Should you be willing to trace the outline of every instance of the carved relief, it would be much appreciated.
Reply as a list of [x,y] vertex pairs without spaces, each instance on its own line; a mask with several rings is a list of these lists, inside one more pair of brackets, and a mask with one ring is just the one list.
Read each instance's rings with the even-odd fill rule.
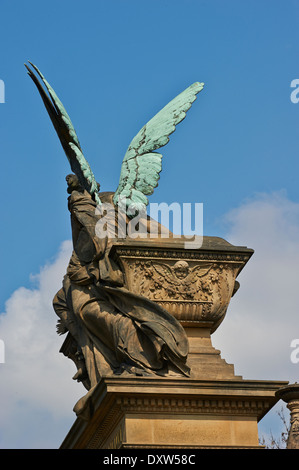
[[150,292],[150,295],[153,300],[200,300],[211,301],[211,298],[213,290],[211,285],[212,279],[201,280],[210,270],[213,265],[207,265],[190,267],[187,261],[181,260],[171,266],[161,262],[147,261],[138,261],[133,268],[138,276],[141,269],[143,272],[143,277],[139,285],[140,290],[140,294],[144,295]]
[[128,288],[134,292],[156,302],[172,314],[180,321],[210,321],[217,322],[224,316],[234,288],[235,280],[241,264],[232,261],[225,263],[206,260],[166,259],[147,256],[142,258],[122,257]]
[[299,448],[299,399],[292,399],[288,404],[287,406],[289,409],[291,413],[290,420],[290,424],[289,441],[291,441],[294,448]]
[[295,419],[291,420],[291,425],[292,433],[298,435],[299,435],[299,420],[297,416],[297,419]]

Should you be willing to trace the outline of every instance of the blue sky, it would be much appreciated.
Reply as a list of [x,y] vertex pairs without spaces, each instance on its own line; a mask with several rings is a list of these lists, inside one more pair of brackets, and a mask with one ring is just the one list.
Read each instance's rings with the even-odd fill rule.
[[[277,280],[262,274],[271,264],[271,272],[281,265],[283,272],[286,256],[293,283],[297,279],[296,262],[298,243],[299,104],[291,103],[291,81],[299,77],[299,0],[293,0],[167,0],[53,1],[48,5],[34,0],[16,1],[0,0],[1,22],[1,55],[0,78],[5,84],[5,103],[0,103],[0,133],[2,221],[1,239],[0,302],[3,320],[1,337],[5,335],[7,361],[0,368],[9,368],[9,335],[25,318],[17,315],[17,298],[33,312],[33,297],[50,290],[41,281],[47,277],[54,294],[63,273],[64,250],[71,235],[67,208],[65,176],[70,172],[68,163],[40,98],[23,65],[28,59],[36,64],[54,88],[71,117],[85,154],[103,190],[113,190],[117,187],[122,159],[131,140],[145,123],[175,96],[195,81],[205,82],[205,87],[163,151],[163,169],[159,184],[150,202],[202,202],[204,206],[204,235],[220,236],[255,249],[255,258],[236,307],[250,317],[249,304],[254,296],[250,288],[259,276],[265,283],[260,294],[275,292]],[[68,404],[69,414],[58,419],[44,402],[37,409],[30,401],[29,396],[19,394],[12,411],[25,402],[37,429],[44,416],[50,416],[52,435],[41,442],[34,433],[22,437],[16,428],[21,426],[16,416],[14,427],[0,439],[0,447],[58,446],[72,423],[72,403]],[[289,341],[297,335],[296,299],[290,294],[287,299],[293,299],[282,320],[277,312],[277,329],[269,346],[279,342],[280,321],[285,325],[288,313],[291,332],[287,330],[280,349],[288,356]],[[299,366],[281,364],[276,371],[270,354],[260,378],[295,380]],[[225,323],[222,337],[220,328],[216,337],[234,364],[240,354],[232,349]],[[265,319],[265,329],[270,325],[265,313],[270,308],[261,296],[252,309]],[[244,370],[257,378],[247,359],[251,355],[250,348],[244,356]],[[240,320],[232,313],[227,328],[234,328]],[[60,419],[66,424],[57,435],[55,426]],[[11,387],[22,387],[11,374]],[[52,274],[59,263],[59,274]],[[254,347],[254,338],[247,347]],[[265,378],[266,370],[273,375]],[[71,375],[60,380],[70,381]]]

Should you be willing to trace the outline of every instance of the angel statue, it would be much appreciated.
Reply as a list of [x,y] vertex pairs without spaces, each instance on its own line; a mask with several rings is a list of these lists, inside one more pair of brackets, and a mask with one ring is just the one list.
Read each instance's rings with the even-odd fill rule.
[[[118,374],[169,376],[190,376],[187,364],[188,342],[184,329],[176,319],[156,303],[140,295],[133,294],[125,287],[122,270],[109,256],[111,241],[108,229],[105,237],[97,236],[96,227],[103,214],[99,207],[108,202],[116,210],[104,215],[112,227],[117,223],[121,207],[130,208],[148,204],[148,197],[158,184],[162,155],[154,151],[168,143],[169,137],[175,130],[175,126],[185,118],[187,112],[203,87],[202,83],[194,83],[175,98],[148,122],[131,141],[123,159],[118,187],[115,192],[99,192],[99,186],[84,155],[74,128],[66,110],[50,85],[36,66],[29,62],[31,66],[25,65],[40,94],[69,162],[73,174],[67,175],[68,207],[71,217],[73,250],[61,288],[55,296],[53,302],[54,309],[59,318],[57,329],[58,334],[68,334],[69,356],[75,362],[77,369],[74,379],[83,383],[88,392],[76,404],[74,410],[78,416],[88,419],[90,396],[102,377]],[[125,222],[129,223],[132,212],[127,212]]]

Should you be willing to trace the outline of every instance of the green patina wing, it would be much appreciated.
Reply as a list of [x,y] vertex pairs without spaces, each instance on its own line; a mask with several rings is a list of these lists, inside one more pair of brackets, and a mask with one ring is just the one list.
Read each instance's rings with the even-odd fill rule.
[[97,204],[102,204],[98,195],[98,186],[92,171],[87,161],[84,156],[76,133],[70,118],[67,113],[62,103],[57,96],[53,89],[39,70],[35,65],[29,62],[35,70],[43,82],[50,96],[48,96],[35,75],[29,67],[25,64],[29,74],[36,86],[39,92],[50,117],[70,164],[72,170],[77,176],[82,187],[88,191],[93,197]]
[[128,148],[122,163],[120,178],[118,187],[113,198],[114,203],[132,210],[148,205],[148,200],[147,196],[152,194],[154,190],[158,185],[159,175],[162,169],[162,155],[154,151],[169,143],[169,135],[175,131],[176,125],[180,123],[186,116],[186,112],[189,110],[197,95],[203,88],[204,84],[197,82],[190,86],[170,102],[143,127],[131,142]]

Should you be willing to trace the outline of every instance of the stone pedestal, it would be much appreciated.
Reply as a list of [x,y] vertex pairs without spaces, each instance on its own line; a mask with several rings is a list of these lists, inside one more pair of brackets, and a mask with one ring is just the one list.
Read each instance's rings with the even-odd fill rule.
[[112,246],[110,255],[121,265],[124,273],[126,285],[132,292],[142,295],[160,304],[180,322],[185,329],[189,342],[188,364],[190,368],[190,379],[175,376],[159,377],[110,376],[102,378],[92,396],[93,417],[87,422],[78,417],[62,444],[61,448],[96,448],[100,449],[151,448],[258,448],[258,422],[279,399],[274,393],[288,382],[246,380],[234,374],[234,366],[225,362],[219,351],[212,346],[211,336],[224,319],[230,300],[239,287],[237,277],[253,253],[250,248],[233,246],[219,238],[205,236],[201,248],[187,249],[181,239],[165,240],[127,240],[116,243]]
[[257,423],[276,402],[275,391],[282,386],[281,382],[232,380],[204,380],[173,378],[108,377],[101,380],[93,396],[94,415],[88,423],[78,418],[62,444],[61,448],[84,449],[145,449],[182,448],[186,449],[215,448],[259,448]]

